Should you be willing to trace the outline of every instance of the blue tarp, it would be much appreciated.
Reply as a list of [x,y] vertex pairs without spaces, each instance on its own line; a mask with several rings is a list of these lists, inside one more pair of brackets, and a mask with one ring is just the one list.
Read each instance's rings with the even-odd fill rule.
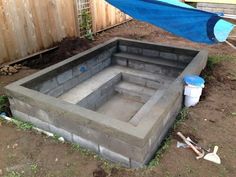
[[195,42],[211,44],[227,41],[226,40],[233,29],[234,25],[226,21],[216,14],[203,11],[194,8],[177,0],[106,0],[107,2],[116,7],[125,13],[138,20],[147,22],[159,27],[176,35],[190,40]]

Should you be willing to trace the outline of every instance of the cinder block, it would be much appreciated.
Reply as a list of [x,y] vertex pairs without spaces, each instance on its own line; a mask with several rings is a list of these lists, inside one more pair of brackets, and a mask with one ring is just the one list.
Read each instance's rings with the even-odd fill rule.
[[145,64],[145,71],[146,71],[154,73],[162,73],[162,69],[163,67],[152,64]]
[[90,78],[92,75],[91,71],[87,70],[89,71],[87,71],[83,73],[78,76],[78,84]]
[[86,64],[83,64],[73,67],[72,72],[73,70],[73,77],[75,77],[85,72],[87,71],[85,70],[89,70],[88,69]]
[[91,68],[92,68],[98,64],[100,62],[97,61],[97,57],[96,57],[94,58],[93,58],[89,60],[86,62],[88,67]]
[[192,61],[193,57],[184,55],[178,55],[178,61],[184,63],[190,63]]
[[98,63],[102,62],[107,59],[111,57],[111,53],[109,51],[105,51],[103,52],[97,56],[97,61]]
[[111,161],[115,163],[118,163],[129,168],[130,166],[130,160],[129,158],[117,153],[110,150],[102,146],[99,146],[100,152],[101,155],[106,159]]
[[128,63],[127,59],[125,59],[115,58],[115,62],[117,65],[126,66],[127,66],[127,61]]
[[128,65],[131,69],[132,68],[139,70],[144,70],[145,68],[145,64],[142,62],[135,61],[131,60],[128,60]]
[[102,66],[101,70],[111,65],[111,58],[109,58],[107,59],[102,62]]
[[63,94],[64,92],[64,90],[63,85],[60,86],[50,91],[48,94],[49,95],[53,97],[57,97]]
[[123,45],[119,45],[119,51],[122,52],[127,52],[127,46]]
[[177,54],[165,52],[160,52],[160,57],[171,60],[177,60],[178,58]]
[[161,83],[155,82],[156,81],[147,80],[146,83],[146,87],[154,89],[158,89],[163,85]]
[[147,85],[146,84],[146,79],[136,76],[130,74],[122,73],[122,76],[123,80],[128,82],[137,84],[143,86]]
[[46,93],[55,88],[58,86],[56,79],[57,78],[53,78],[51,79],[46,81],[40,84],[39,85],[39,91],[42,93]]
[[128,46],[127,51],[128,53],[137,54],[142,54],[143,50],[142,48],[134,47]]
[[65,92],[71,89],[77,85],[78,85],[79,81],[78,77],[75,77],[67,81],[63,84],[64,92]]
[[14,109],[11,109],[11,111],[13,115],[13,117],[14,117],[22,121],[26,122],[30,122],[29,116],[26,114]]
[[160,56],[160,52],[156,50],[144,49],[143,50],[143,55],[145,56],[152,57],[156,57]]
[[69,132],[63,129],[58,128],[52,125],[49,125],[50,131],[51,132],[55,134],[64,138],[66,138],[64,139],[70,142],[72,142],[72,134]]
[[96,64],[98,65],[93,66],[92,70],[91,68],[92,75],[94,75],[101,71],[103,67],[103,64],[101,63]]
[[46,111],[43,110],[38,108],[33,108],[32,111],[33,113],[29,115],[33,115],[40,120],[45,122],[52,123],[53,123],[53,122]]
[[137,162],[131,159],[130,162],[130,168],[143,168],[145,165],[139,162]]
[[81,147],[86,148],[90,150],[98,153],[99,151],[98,144],[92,142],[81,137],[74,134],[72,135],[73,143],[79,144]]
[[50,131],[49,126],[49,124],[45,122],[44,122],[37,118],[32,116],[29,116],[30,122],[37,127],[41,129],[46,131]]
[[68,70],[62,73],[57,76],[57,80],[59,84],[62,84],[67,81],[71,79],[72,79],[72,69],[71,69],[69,70]]
[[109,49],[109,52],[112,56],[113,53],[117,52],[117,46],[115,46]]

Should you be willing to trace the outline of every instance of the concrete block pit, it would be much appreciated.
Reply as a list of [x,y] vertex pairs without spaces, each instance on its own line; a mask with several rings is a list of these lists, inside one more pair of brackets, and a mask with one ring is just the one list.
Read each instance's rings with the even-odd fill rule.
[[206,51],[200,51],[193,49],[182,48],[153,43],[120,38],[116,38],[111,40],[45,69],[37,73],[6,86],[5,90],[9,98],[13,115],[24,121],[30,122],[44,130],[52,132],[64,137],[68,141],[79,144],[83,147],[93,151],[114,162],[130,168],[141,167],[147,164],[153,156],[169,129],[173,124],[178,113],[182,107],[183,95],[183,77],[188,74],[199,74],[206,65],[208,54]]

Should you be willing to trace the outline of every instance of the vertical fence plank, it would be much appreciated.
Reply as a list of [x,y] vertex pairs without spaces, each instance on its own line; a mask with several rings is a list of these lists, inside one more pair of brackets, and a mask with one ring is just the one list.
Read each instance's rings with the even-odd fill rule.
[[126,15],[106,2],[105,0],[91,0],[91,11],[93,19],[93,31],[96,32],[100,31],[113,26],[120,23],[124,22],[130,19],[130,17]]

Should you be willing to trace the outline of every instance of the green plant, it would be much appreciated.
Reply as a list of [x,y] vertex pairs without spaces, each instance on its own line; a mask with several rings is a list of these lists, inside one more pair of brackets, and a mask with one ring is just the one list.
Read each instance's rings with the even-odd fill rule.
[[0,112],[1,112],[5,111],[3,109],[4,105],[5,107],[6,105],[8,101],[8,100],[7,96],[3,95],[1,96],[0,97]]
[[159,165],[160,160],[162,157],[165,151],[169,148],[171,140],[172,139],[168,136],[162,143],[160,148],[156,153],[154,159],[149,163],[148,167],[151,168],[156,166]]
[[19,130],[20,129],[26,131],[27,130],[31,130],[33,126],[33,125],[27,122],[23,122],[17,119],[13,119],[13,124],[15,124]]
[[3,177],[22,177],[22,175],[18,172],[12,171],[10,172]]
[[174,124],[173,129],[175,129],[184,121],[188,118],[188,108],[184,107],[180,112],[178,115]]
[[219,63],[226,60],[234,60],[235,58],[234,56],[226,55],[213,55],[215,56],[211,56],[208,58],[207,65],[210,69],[213,69],[214,66]]
[[81,22],[80,26],[82,31],[85,32],[85,37],[90,40],[94,40],[93,34],[92,31],[92,18],[90,12],[86,10],[82,10],[81,17]]
[[30,169],[31,167],[31,171],[35,174],[37,173],[38,169],[38,165],[36,164],[31,164]]

